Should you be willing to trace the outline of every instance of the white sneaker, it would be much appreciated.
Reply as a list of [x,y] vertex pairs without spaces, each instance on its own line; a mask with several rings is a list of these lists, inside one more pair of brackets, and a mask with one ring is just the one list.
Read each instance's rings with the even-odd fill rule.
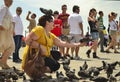
[[78,60],[82,59],[78,56],[77,56],[73,59]]

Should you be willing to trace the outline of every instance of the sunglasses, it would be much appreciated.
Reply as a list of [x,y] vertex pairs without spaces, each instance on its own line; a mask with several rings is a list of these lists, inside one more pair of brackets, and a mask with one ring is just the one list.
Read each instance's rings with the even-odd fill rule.
[[17,10],[18,12],[22,12],[22,10]]

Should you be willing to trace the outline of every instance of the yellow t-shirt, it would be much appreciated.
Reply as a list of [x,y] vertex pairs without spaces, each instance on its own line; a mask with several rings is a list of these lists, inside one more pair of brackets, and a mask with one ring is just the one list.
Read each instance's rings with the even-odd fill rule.
[[[50,50],[53,45],[53,41],[55,37],[56,39],[56,36],[50,32],[50,37],[47,36],[45,32],[43,27],[41,26],[35,26],[37,27],[33,28],[32,32],[34,32],[37,37],[38,35],[39,39],[38,38],[37,42],[46,47],[46,52],[47,50],[46,55],[48,58],[50,55]],[[22,63],[22,69],[24,67],[25,61],[27,54],[29,46],[27,44],[25,48],[26,49],[24,49]]]
[[106,30],[103,30],[103,33],[104,35],[108,33],[107,32]]

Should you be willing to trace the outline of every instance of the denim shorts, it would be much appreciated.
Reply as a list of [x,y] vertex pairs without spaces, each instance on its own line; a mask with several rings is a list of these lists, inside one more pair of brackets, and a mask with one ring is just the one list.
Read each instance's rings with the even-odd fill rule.
[[94,40],[98,40],[99,36],[99,33],[97,32],[91,32],[92,39]]

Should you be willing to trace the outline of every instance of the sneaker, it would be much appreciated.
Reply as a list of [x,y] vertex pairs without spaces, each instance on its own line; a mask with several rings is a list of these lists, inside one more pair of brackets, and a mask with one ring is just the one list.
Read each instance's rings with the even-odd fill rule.
[[116,51],[114,51],[114,53],[118,53],[119,55],[120,52]]
[[91,49],[90,51],[89,49],[86,53],[88,58],[90,58]]
[[82,59],[78,56],[77,56],[73,59],[78,60]]
[[94,58],[98,58],[99,59],[101,57],[95,56],[92,57]]

